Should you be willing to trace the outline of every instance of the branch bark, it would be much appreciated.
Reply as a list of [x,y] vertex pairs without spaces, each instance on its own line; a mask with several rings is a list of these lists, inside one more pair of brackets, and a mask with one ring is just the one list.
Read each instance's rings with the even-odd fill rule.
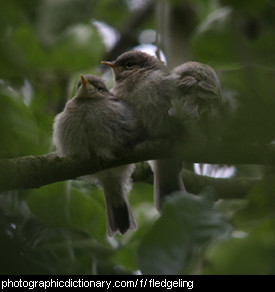
[[[259,177],[245,177],[223,178],[214,178],[206,176],[196,174],[190,170],[184,169],[181,172],[181,173],[185,186],[188,192],[195,194],[199,194],[204,187],[213,187],[218,195],[218,198],[225,199],[239,199],[244,197],[253,186],[263,179]],[[137,166],[136,170],[133,175],[134,182],[141,181],[153,184],[153,174],[150,170],[149,166],[142,163]]]
[[[187,143],[179,145],[172,145],[162,140],[156,140],[154,141],[147,141],[137,146],[133,150],[123,154],[117,159],[113,161],[101,161],[97,159],[92,159],[88,161],[82,161],[69,157],[59,157],[55,154],[51,153],[39,156],[29,156],[0,160],[0,191],[16,189],[37,188],[55,182],[71,179],[75,179],[80,176],[88,174],[92,174],[105,169],[125,164],[161,158],[180,158],[184,161],[193,162],[223,164],[260,164],[275,165],[275,149],[274,145],[255,146],[243,145],[213,145],[211,144],[200,146],[199,143]],[[184,178],[188,188],[188,181],[196,181],[190,189],[200,188],[204,183],[209,184],[210,181],[205,181],[205,178],[197,176],[190,177],[186,173]],[[245,190],[257,181],[250,180],[245,186]],[[226,186],[221,184],[221,179],[219,189],[226,188]],[[212,179],[211,185],[216,184],[217,180]],[[233,181],[225,181],[232,185]],[[240,187],[240,184],[235,185]]]

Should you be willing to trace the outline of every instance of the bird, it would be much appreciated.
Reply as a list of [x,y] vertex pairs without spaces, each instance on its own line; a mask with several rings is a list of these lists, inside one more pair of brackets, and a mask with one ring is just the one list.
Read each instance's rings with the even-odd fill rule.
[[[218,141],[220,137],[221,114],[222,100],[221,85],[218,77],[213,68],[206,64],[194,61],[188,61],[174,68],[169,77],[175,81],[177,92],[178,93],[173,95],[171,100],[172,106],[169,110],[169,115],[181,121],[188,126],[185,126],[186,132],[184,133],[188,136],[187,132],[195,131],[202,139],[206,140],[210,138],[213,140]],[[194,132],[190,134],[194,137]]]
[[[66,103],[64,110],[55,117],[53,127],[53,140],[57,150],[57,154],[61,156],[71,156],[77,159],[87,160],[94,157],[107,161],[118,158],[119,153],[131,146],[136,122],[131,111],[126,104],[116,98],[107,88],[104,82],[97,76],[88,74],[82,75],[77,84],[75,96]],[[136,225],[128,200],[128,192],[131,187],[131,175],[134,169],[134,164],[129,164],[101,171],[93,175],[87,175],[80,178],[90,183],[96,183],[103,191],[105,200],[107,220],[107,232],[109,236],[113,236],[117,232],[123,234],[129,230],[136,230]]]
[[[215,148],[222,140],[222,133],[223,121],[222,116],[224,111],[223,106],[221,85],[218,76],[213,68],[206,64],[194,61],[189,61],[177,66],[171,73],[169,77],[175,81],[177,90],[177,94],[172,96],[172,107],[169,111],[169,116],[176,118],[184,129],[185,138],[188,141],[192,140],[199,144],[201,148],[206,147],[213,144]],[[216,170],[220,167],[212,165],[212,169]],[[198,165],[202,170],[202,163]]]
[[[171,124],[172,119],[169,116],[169,110],[172,106],[171,97],[176,90],[175,82],[173,78],[169,78],[170,72],[167,66],[160,60],[153,56],[141,51],[133,50],[124,53],[117,57],[116,61],[102,61],[101,63],[106,65],[112,68],[115,79],[115,84],[111,91],[116,97],[126,103],[132,110],[138,123],[139,135],[143,135],[144,139],[171,138],[171,133],[172,129]],[[156,207],[160,212],[164,196],[173,192],[180,191],[185,189],[180,173],[180,168],[177,162],[173,162],[170,167],[171,159],[160,160],[152,161],[150,165],[154,173],[154,199]],[[169,162],[169,168],[166,167]]]
[[144,135],[149,138],[160,137],[168,133],[168,123],[169,119],[168,110],[171,106],[170,92],[172,88],[171,80],[164,78],[170,74],[167,66],[161,61],[155,57],[144,52],[136,50],[126,52],[121,55],[113,62],[106,61],[102,61],[102,63],[112,68],[114,73],[115,80],[115,84],[111,91],[117,98],[125,102],[132,109]]

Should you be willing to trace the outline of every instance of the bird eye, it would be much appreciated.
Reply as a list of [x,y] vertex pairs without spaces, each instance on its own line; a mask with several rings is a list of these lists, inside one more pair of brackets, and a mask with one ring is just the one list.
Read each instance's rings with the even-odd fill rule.
[[130,61],[127,62],[125,67],[128,68],[128,69],[133,67],[134,65],[134,63]]
[[103,92],[103,88],[100,86],[95,87],[100,91],[98,92]]

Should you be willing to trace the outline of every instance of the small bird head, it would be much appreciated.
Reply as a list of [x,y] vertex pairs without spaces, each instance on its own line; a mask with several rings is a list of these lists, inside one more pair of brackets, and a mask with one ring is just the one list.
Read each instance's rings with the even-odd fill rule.
[[[185,113],[194,120],[199,120],[202,115],[211,115],[214,110],[219,107],[222,101],[221,86],[217,75],[215,71],[209,66],[198,62],[194,62],[190,61],[183,64],[177,67],[173,71],[173,75],[177,83],[177,87],[179,91],[181,98],[176,98],[183,104],[182,109],[184,109]],[[175,108],[169,110],[169,115],[175,115]]]
[[156,70],[167,70],[167,69],[164,63],[155,57],[146,53],[139,51],[130,51],[122,54],[113,62],[104,61],[100,62],[112,68],[114,72],[116,81],[130,77],[134,74],[142,74],[147,71]]
[[88,75],[81,75],[81,77],[79,81],[78,82],[76,90],[76,96],[74,97],[81,98],[86,98],[84,99],[93,98],[106,97],[106,95],[110,93],[109,92],[106,86],[102,80],[98,77],[92,75],[86,74]]
[[[175,73],[179,76],[180,80],[182,80],[187,77],[193,78],[194,82],[196,82],[206,90],[210,90],[208,91],[214,90],[213,94],[214,93],[218,94],[218,90],[220,89],[220,83],[216,73],[211,67],[205,64],[193,61],[191,61],[183,64],[179,66],[174,69],[174,73]],[[210,88],[212,84],[213,88]],[[205,85],[208,83],[208,86]]]

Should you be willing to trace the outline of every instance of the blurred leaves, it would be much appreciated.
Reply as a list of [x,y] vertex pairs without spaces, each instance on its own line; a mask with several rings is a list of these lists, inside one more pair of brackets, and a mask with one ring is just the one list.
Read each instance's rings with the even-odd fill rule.
[[[225,66],[234,64],[244,64],[249,65],[253,64],[270,66],[274,64],[275,54],[273,49],[274,41],[274,24],[270,22],[266,16],[270,14],[269,9],[274,12],[274,7],[267,5],[264,0],[258,5],[259,1],[255,6],[252,13],[248,7],[253,8],[250,4],[245,6],[249,10],[242,11],[231,5],[221,7],[216,9],[200,22],[193,35],[191,41],[192,51],[196,60],[208,63],[209,62]],[[258,6],[261,6],[257,12]]]
[[57,68],[64,68],[68,70],[77,70],[89,68],[98,64],[98,60],[102,57],[104,49],[102,41],[95,28],[91,25],[79,25],[70,27],[61,35],[56,44],[54,52],[52,54],[52,66],[57,66]]
[[[230,104],[227,104],[227,112],[232,107],[234,112],[229,115],[228,127],[224,136],[230,141],[261,143],[271,142],[275,137],[275,119],[274,114],[275,102],[273,94],[275,87],[272,81],[275,76],[275,72],[272,67],[251,66],[244,66],[237,68],[234,70],[223,70],[221,79],[223,86],[224,94],[229,97]],[[237,126],[238,131],[235,130]]]
[[275,184],[274,175],[266,178],[253,187],[249,192],[246,197],[248,204],[246,208],[238,212],[234,218],[234,223],[235,221],[238,225],[245,224],[241,227],[251,226],[249,225],[257,224],[258,222],[270,217],[274,217],[275,205]]
[[225,238],[229,236],[231,229],[230,225],[223,220],[222,214],[216,211],[214,207],[213,194],[211,190],[206,190],[198,196],[186,193],[182,193],[174,194],[166,201],[161,218],[155,223],[153,227],[141,243],[138,253],[140,266],[142,273],[147,274],[179,274],[187,270],[188,267],[196,255],[197,255],[209,244]]
[[275,190],[274,176],[271,176],[256,185],[247,195],[246,202],[243,206],[239,205],[231,215],[231,219],[235,227],[231,237],[224,241],[213,246],[207,251],[203,273],[208,274],[274,274],[275,270],[274,260],[275,256],[275,206],[274,202]]
[[38,215],[46,223],[50,226],[54,226],[70,228],[74,228],[92,234],[97,237],[105,237],[105,211],[103,195],[99,190],[94,187],[92,190],[79,186],[78,188],[71,186],[69,181],[64,183],[56,183],[31,192],[31,193],[28,197],[27,201],[33,213]]
[[[151,1],[86,0],[24,0],[12,0],[1,3],[0,20],[0,133],[1,137],[0,158],[41,154],[51,151],[52,122],[55,114],[63,109],[65,102],[71,96],[80,73],[96,73],[101,60],[107,54],[102,36],[92,24],[95,19],[107,24],[121,36],[115,52],[108,52],[111,56],[139,44],[139,35],[146,29],[160,30],[160,22],[168,35],[161,36],[160,40],[176,47],[181,56],[210,64],[216,69],[220,77],[225,100],[224,123],[224,140],[230,142],[268,143],[275,139],[274,60],[274,7],[273,1],[231,1],[227,0],[211,1],[168,1],[161,16],[150,12],[144,18],[141,11],[137,22],[135,18],[139,12],[137,5],[145,6]],[[104,196],[101,191],[80,181],[56,183],[37,190],[15,191],[0,194],[0,274],[131,274],[135,273],[156,274],[274,274],[275,242],[274,170],[257,165],[239,165],[235,174],[256,177],[268,173],[269,177],[265,178],[239,200],[214,200],[213,196],[220,197],[211,190],[206,188],[197,195],[186,193],[176,194],[168,199],[160,216],[153,205],[153,185],[142,182],[134,182],[130,196],[130,202],[138,227],[137,231],[110,238],[106,237]],[[174,65],[184,58],[175,56]],[[174,25],[168,26],[168,22],[174,20]]]
[[0,148],[0,157],[10,158],[16,156],[32,155],[39,154],[38,148],[39,138],[39,130],[36,122],[31,111],[27,107],[23,102],[23,101],[18,98],[16,92],[13,97],[4,93],[2,95],[0,92],[0,108],[5,109],[1,112],[0,119],[1,147]]
[[59,36],[59,37],[51,48],[46,48],[41,45],[34,32],[29,26],[21,26],[14,30],[12,34],[11,39],[13,50],[12,56],[8,56],[12,59],[16,56],[17,64],[21,69],[24,68],[29,74],[34,73],[33,70],[45,71],[47,70],[68,71],[72,71],[89,68],[97,63],[101,56],[102,56],[103,46],[101,39],[93,26],[89,24],[81,24],[69,27]]
[[192,44],[194,57],[202,62],[209,62],[209,60],[219,63],[236,62],[238,58],[235,45],[235,32],[232,27],[232,22],[231,18],[232,12],[232,8],[228,7],[223,7],[216,10],[209,15],[208,15],[206,19],[200,23],[196,31],[193,36],[192,40]]
[[256,275],[263,274],[270,274],[274,275],[275,271],[275,266],[274,262],[275,254],[275,232],[274,234],[275,223],[274,218],[269,220],[265,220],[247,233],[239,231],[236,231],[230,239],[215,246],[209,249],[206,258],[206,266],[204,272],[206,274],[218,274],[235,275],[252,274]]

